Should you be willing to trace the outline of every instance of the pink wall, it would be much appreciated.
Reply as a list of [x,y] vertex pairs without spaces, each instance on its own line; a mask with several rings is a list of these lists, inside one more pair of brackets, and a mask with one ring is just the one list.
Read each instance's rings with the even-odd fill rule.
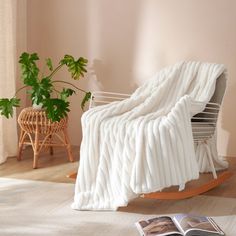
[[[236,0],[204,0],[181,0],[177,1],[169,0],[123,0],[117,1],[101,0],[28,0],[27,7],[27,41],[28,51],[32,52],[37,51],[42,58],[51,57],[56,60],[67,53],[88,58],[90,63],[87,77],[76,84],[86,89],[94,90],[99,89],[113,91],[131,92],[158,70],[163,67],[182,60],[198,60],[212,62],[223,63],[227,66],[229,74],[228,87],[224,102],[219,124],[219,152],[224,155],[236,156],[236,131],[234,123],[236,116],[235,102],[236,96],[236,29],[235,25],[236,19]],[[69,133],[73,144],[79,145],[81,138],[80,121],[81,111],[79,105],[81,96],[72,98],[72,110],[70,116],[70,122]],[[61,73],[61,79],[65,78],[66,73]]]
[[[16,2],[16,8],[14,9],[15,13],[16,21],[15,29],[16,35],[16,43],[15,47],[16,51],[15,52],[17,56],[17,62],[19,57],[19,56],[22,52],[27,50],[27,16],[26,11],[27,1],[25,0],[20,0]],[[21,104],[22,106],[16,109],[17,111],[17,117],[20,112],[25,106],[26,102],[26,95],[23,91],[25,90],[22,90],[22,91],[18,93],[17,97],[21,99]],[[16,88],[19,88],[23,86],[23,82],[20,78],[20,67],[19,63],[16,63]],[[20,128],[18,125],[18,133]]]

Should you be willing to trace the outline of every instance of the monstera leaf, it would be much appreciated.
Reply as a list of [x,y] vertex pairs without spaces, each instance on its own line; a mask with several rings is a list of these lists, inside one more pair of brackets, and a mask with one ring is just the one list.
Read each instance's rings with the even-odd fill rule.
[[53,67],[52,60],[49,58],[46,59],[46,64],[49,70],[52,71],[53,71]]
[[50,96],[52,92],[53,88],[52,82],[47,76],[40,81],[32,86],[32,90],[30,90],[32,102],[38,104],[42,103],[45,98],[50,98]]
[[84,97],[81,103],[81,107],[83,111],[86,103],[87,102],[91,99],[91,92],[87,92]]
[[71,96],[76,93],[73,89],[67,88],[68,89],[64,88],[63,88],[62,92],[60,94],[61,99],[65,101],[66,101],[69,96]]
[[53,121],[59,121],[63,118],[67,116],[67,114],[70,110],[69,109],[69,102],[67,102],[61,99],[55,98],[47,98],[49,99],[44,99],[43,104],[43,108],[45,108],[48,119],[52,120]]
[[36,64],[36,61],[39,60],[37,53],[30,54],[25,52],[21,54],[19,62],[21,65],[21,76],[25,85],[32,86],[36,84],[38,79],[39,70]]
[[82,57],[81,57],[77,60],[75,60],[73,56],[69,55],[65,55],[63,59],[61,60],[61,64],[64,64],[68,67],[68,71],[71,73],[71,77],[76,80],[78,80],[81,76],[84,77],[84,73],[85,73],[88,71],[84,68],[87,66],[88,60]]
[[15,107],[19,107],[20,99],[14,98],[9,99],[5,98],[1,98],[3,99],[0,99],[0,114],[6,116],[4,117],[8,118],[13,116],[13,108]]

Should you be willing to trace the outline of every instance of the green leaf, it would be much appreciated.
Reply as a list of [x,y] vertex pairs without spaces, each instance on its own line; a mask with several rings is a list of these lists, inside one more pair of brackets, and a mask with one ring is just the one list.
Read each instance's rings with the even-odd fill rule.
[[84,97],[81,103],[81,107],[83,111],[84,109],[84,107],[87,101],[88,102],[91,98],[91,92],[87,92]]
[[42,103],[45,98],[50,98],[51,92],[53,91],[53,87],[51,79],[47,77],[45,77],[40,81],[32,86],[31,95],[32,102],[37,104]]
[[5,98],[1,98],[3,99],[0,99],[0,114],[6,116],[4,117],[8,118],[13,116],[13,108],[15,107],[19,107],[20,99],[14,98],[9,99]]
[[62,64],[64,64],[68,67],[68,71],[71,73],[71,77],[76,80],[80,79],[81,75],[83,77],[85,72],[87,72],[86,68],[88,61],[88,60],[82,57],[81,57],[77,60],[75,60],[73,56],[69,55],[65,55],[63,59],[59,62]]
[[70,110],[69,109],[69,102],[67,102],[61,99],[55,98],[48,98],[43,101],[43,108],[45,108],[48,119],[52,120],[53,122],[55,121],[59,121],[63,118],[67,116],[67,114]]
[[30,54],[25,52],[21,54],[19,62],[21,65],[21,78],[22,78],[25,85],[32,86],[38,83],[38,79],[39,70],[36,64],[36,61],[39,60],[37,53]]
[[67,88],[68,89],[64,88],[63,88],[62,92],[60,94],[61,99],[65,101],[66,101],[69,96],[71,96],[76,93],[73,89]]
[[29,54],[30,55],[30,59],[36,61],[34,60],[39,60],[39,58],[37,54],[38,53],[32,53],[31,55]]
[[39,84],[43,89],[50,91],[52,91],[51,88],[53,87],[51,79],[49,77],[46,77],[42,78],[42,79]]
[[46,61],[46,65],[47,65],[49,70],[52,71],[53,71],[53,69],[52,60],[49,58],[47,58]]

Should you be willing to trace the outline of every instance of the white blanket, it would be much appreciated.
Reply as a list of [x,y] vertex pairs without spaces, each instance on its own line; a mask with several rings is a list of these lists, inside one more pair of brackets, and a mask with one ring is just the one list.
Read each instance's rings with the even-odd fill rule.
[[126,206],[130,200],[144,193],[154,192],[173,185],[183,186],[186,182],[199,177],[199,168],[195,154],[191,126],[191,116],[203,110],[205,105],[201,102],[207,103],[212,96],[215,89],[216,79],[226,70],[223,65],[196,62],[182,62],[170,67],[164,68],[152,78],[134,92],[131,97],[123,101],[93,108],[82,115],[82,122],[83,138],[80,153],[80,164],[76,184],[74,202],[71,208],[82,210],[115,210],[121,206]]

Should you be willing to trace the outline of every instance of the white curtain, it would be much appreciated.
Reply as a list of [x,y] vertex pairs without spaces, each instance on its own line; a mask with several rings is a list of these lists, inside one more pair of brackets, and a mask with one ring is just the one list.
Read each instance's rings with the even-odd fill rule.
[[[16,88],[15,82],[16,68],[15,70],[17,60],[16,59],[16,37],[15,33],[16,17],[16,0],[0,0],[0,97],[6,97],[10,98],[14,95]],[[0,164],[6,161],[7,157],[11,156],[15,156],[17,152],[17,126],[16,118],[15,114],[10,120],[0,116]]]

